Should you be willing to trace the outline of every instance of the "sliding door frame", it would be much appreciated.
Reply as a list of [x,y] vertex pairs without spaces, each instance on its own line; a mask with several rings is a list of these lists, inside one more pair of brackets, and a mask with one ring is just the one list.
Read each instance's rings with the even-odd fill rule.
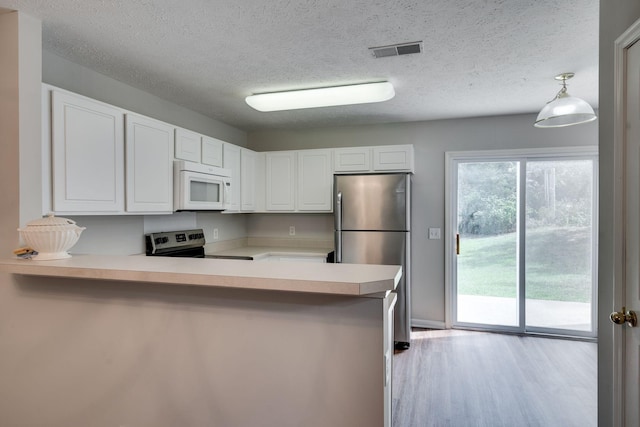
[[519,162],[518,191],[518,213],[517,244],[519,248],[517,261],[518,275],[518,293],[517,297],[519,326],[488,325],[480,324],[464,324],[465,328],[471,329],[520,333],[563,335],[590,338],[597,336],[597,324],[595,315],[597,310],[597,229],[593,231],[592,254],[592,296],[591,313],[592,331],[565,331],[557,329],[526,327],[525,316],[525,240],[526,200],[521,196],[526,194],[526,161],[563,160],[575,160],[586,159],[594,161],[592,213],[593,211],[592,227],[597,227],[598,177],[598,146],[577,146],[575,147],[559,147],[531,149],[467,151],[445,152],[445,318],[445,327],[449,329],[454,327],[456,316],[456,264],[454,259],[457,229],[457,193],[457,167],[458,163],[514,161]]

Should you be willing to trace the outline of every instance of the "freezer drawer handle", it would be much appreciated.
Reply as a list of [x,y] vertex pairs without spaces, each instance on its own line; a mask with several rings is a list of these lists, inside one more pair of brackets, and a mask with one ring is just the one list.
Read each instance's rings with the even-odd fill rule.
[[336,199],[336,229],[337,233],[336,240],[336,244],[335,263],[342,263],[342,192],[338,192]]

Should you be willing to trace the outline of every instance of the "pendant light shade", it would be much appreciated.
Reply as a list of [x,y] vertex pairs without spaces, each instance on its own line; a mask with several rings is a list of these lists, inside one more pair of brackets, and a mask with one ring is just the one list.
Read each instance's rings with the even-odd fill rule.
[[534,126],[542,128],[546,128],[563,127],[593,121],[597,118],[592,107],[582,99],[570,96],[567,92],[566,84],[566,80],[573,77],[575,73],[564,73],[555,77],[556,80],[561,80],[563,86],[554,99],[545,105],[539,113]]

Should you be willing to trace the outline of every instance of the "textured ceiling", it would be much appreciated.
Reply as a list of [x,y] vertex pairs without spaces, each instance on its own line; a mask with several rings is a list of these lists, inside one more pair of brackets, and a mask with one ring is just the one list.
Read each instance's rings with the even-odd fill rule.
[[[411,121],[536,112],[559,90],[553,76],[569,70],[577,74],[569,83],[569,92],[598,107],[598,0],[201,0],[0,0],[0,7],[22,11],[43,20],[43,48],[123,82],[244,130],[315,127]],[[390,80],[396,88],[396,97],[384,103],[267,113],[254,112],[244,101],[247,94],[374,81]],[[423,54],[375,59],[367,48],[423,40]]]

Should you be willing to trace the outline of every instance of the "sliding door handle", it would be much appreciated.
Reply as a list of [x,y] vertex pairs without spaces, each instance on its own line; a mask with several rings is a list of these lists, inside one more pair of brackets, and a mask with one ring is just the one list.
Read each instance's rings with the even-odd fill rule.
[[456,255],[459,255],[460,253],[460,235],[458,232],[456,235]]

